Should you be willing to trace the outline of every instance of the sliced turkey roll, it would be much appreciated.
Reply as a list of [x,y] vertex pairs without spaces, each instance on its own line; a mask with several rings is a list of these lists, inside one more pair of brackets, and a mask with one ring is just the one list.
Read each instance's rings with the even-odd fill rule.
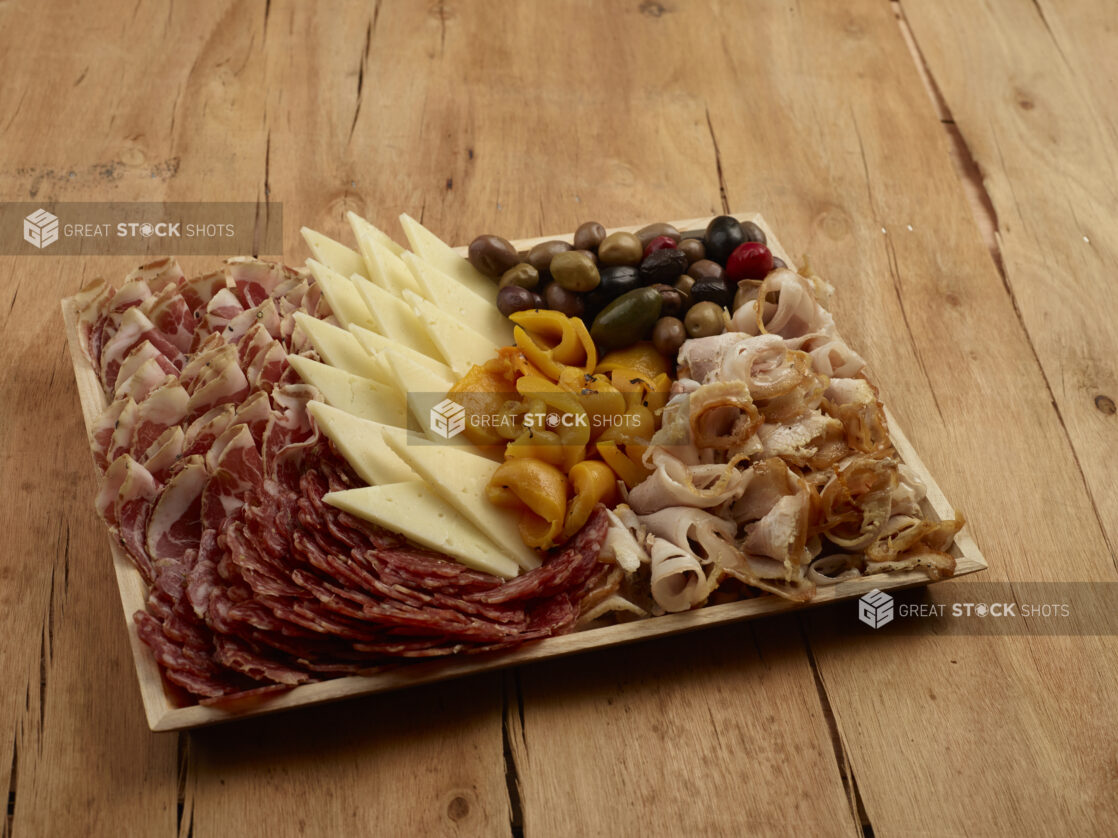
[[650,536],[651,576],[651,592],[656,603],[669,612],[685,611],[705,601],[707,594],[707,581],[705,573],[695,557],[666,539]]

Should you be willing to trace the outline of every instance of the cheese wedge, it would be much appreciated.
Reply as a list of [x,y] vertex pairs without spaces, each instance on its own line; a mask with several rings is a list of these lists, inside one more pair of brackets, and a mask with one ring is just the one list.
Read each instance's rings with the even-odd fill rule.
[[394,378],[386,363],[375,354],[369,352],[350,332],[300,311],[294,313],[295,320],[308,336],[320,356],[327,364],[353,374],[385,384],[394,384]]
[[377,285],[396,295],[405,289],[424,295],[422,288],[400,257],[404,250],[374,226],[350,213],[354,230],[366,267],[366,276]]
[[401,256],[405,249],[389,236],[366,219],[350,210],[346,215],[357,241],[367,238],[375,241],[387,248],[396,256]]
[[328,493],[323,497],[326,502],[353,515],[401,534],[421,545],[454,558],[468,567],[508,579],[517,576],[520,568],[513,560],[503,555],[497,547],[427,485],[419,480],[385,485],[380,485]]
[[352,325],[349,330],[364,350],[371,355],[377,357],[379,363],[382,363],[388,377],[387,382],[394,384],[395,378],[382,354],[388,351],[394,351],[427,368],[444,380],[448,389],[457,379],[452,369],[442,362],[374,332]]
[[511,345],[513,341],[513,324],[496,307],[496,284],[491,284],[494,292],[492,300],[484,300],[436,268],[408,252],[402,258],[416,281],[422,288],[420,295],[471,328],[487,337],[490,341],[499,346]]
[[476,294],[487,300],[492,298],[494,283],[474,268],[470,263],[417,221],[406,214],[402,214],[399,219],[413,251],[424,260],[451,277]]
[[344,245],[322,234],[303,226],[301,232],[314,258],[342,276],[347,277],[354,273],[364,274],[366,269],[361,255]]
[[406,433],[402,428],[394,428],[381,423],[361,418],[318,401],[310,401],[306,407],[318,426],[334,444],[348,463],[361,478],[371,485],[380,485],[417,480],[419,476],[383,442],[383,433],[396,431]]
[[410,292],[404,291],[404,297],[425,328],[433,344],[438,348],[444,359],[458,377],[464,376],[473,365],[481,365],[496,357],[499,346],[452,315],[448,314],[435,305]]
[[519,566],[527,570],[540,566],[540,557],[523,543],[518,527],[517,516],[514,512],[494,506],[486,499],[486,488],[497,467],[497,463],[453,444],[433,445],[421,439],[385,434],[384,438],[389,447],[406,462],[444,499],[506,553],[514,558]]
[[423,366],[392,350],[388,350],[384,356],[395,378],[397,388],[408,408],[425,435],[434,442],[444,442],[445,439],[437,435],[431,427],[429,411],[432,407],[443,399],[450,386],[440,376]]
[[303,381],[317,388],[326,402],[335,408],[365,419],[401,427],[405,426],[407,414],[404,402],[397,389],[297,355],[288,355],[288,361],[296,369]]
[[307,261],[307,265],[320,287],[334,315],[343,327],[354,324],[367,328],[375,328],[375,323],[364,300],[357,292],[353,284],[346,276],[339,274],[320,262],[312,259]]
[[389,292],[369,281],[360,277],[356,277],[350,282],[365,302],[373,321],[371,325],[356,324],[437,360],[442,360],[441,354],[431,340],[426,329],[410,306]]

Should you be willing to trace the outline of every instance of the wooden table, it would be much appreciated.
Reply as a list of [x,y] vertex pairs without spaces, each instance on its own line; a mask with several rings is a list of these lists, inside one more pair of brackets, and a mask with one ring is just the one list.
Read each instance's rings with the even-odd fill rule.
[[[1118,344],[1118,68],[1113,7],[1107,0],[930,0],[716,4],[693,2],[409,3],[387,0],[328,11],[326,3],[3,2],[0,6],[0,192],[2,200],[242,200],[283,203],[287,261],[303,261],[301,224],[342,236],[348,208],[397,234],[396,213],[407,210],[453,242],[490,230],[515,238],[563,231],[593,217],[608,225],[756,208],[839,289],[836,317],[949,498],[966,513],[991,570],[948,585],[973,585],[976,595],[998,581],[1117,580]],[[133,265],[127,258],[0,257],[0,414],[3,558],[0,568],[0,787],[10,789],[6,836],[421,835],[1112,835],[1118,832],[1118,644],[1113,637],[864,635],[842,608],[721,629],[179,736],[147,732],[119,609],[56,301],[101,274],[117,279]]]

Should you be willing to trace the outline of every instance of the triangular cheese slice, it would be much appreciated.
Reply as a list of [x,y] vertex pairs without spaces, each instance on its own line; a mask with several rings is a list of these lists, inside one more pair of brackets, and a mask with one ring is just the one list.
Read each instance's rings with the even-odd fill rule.
[[512,556],[523,569],[533,569],[541,564],[540,557],[523,543],[519,530],[516,513],[492,505],[486,498],[486,488],[497,467],[496,463],[454,444],[433,445],[422,438],[385,434],[385,441],[399,457],[406,462],[451,505],[505,552]]
[[366,266],[365,275],[373,282],[382,288],[398,296],[402,290],[407,289],[425,296],[422,288],[400,257],[404,251],[385,234],[368,222],[350,212],[350,220]]
[[517,576],[520,568],[475,527],[422,481],[388,484],[328,493],[323,497],[326,502],[353,515],[401,534],[421,545],[454,558],[466,566],[507,579]]
[[372,325],[357,324],[437,360],[442,360],[442,355],[430,338],[426,329],[412,309],[399,298],[368,280],[356,277],[351,280],[352,285],[365,302],[373,321]]
[[415,220],[406,214],[402,214],[399,219],[413,251],[420,257],[484,299],[490,299],[494,283],[474,268],[467,259],[459,255],[445,243]]
[[395,377],[397,386],[407,406],[426,436],[437,442],[442,440],[431,428],[428,412],[432,406],[441,401],[450,387],[442,377],[398,352],[390,350],[383,355]]
[[436,268],[409,252],[403,255],[404,262],[422,289],[420,296],[436,304],[442,310],[452,315],[500,347],[513,344],[513,324],[496,307],[496,284],[491,285],[494,292],[492,300],[484,300]]
[[317,388],[326,402],[335,408],[369,420],[402,427],[406,422],[406,407],[397,389],[297,355],[288,355],[288,360],[305,382]]
[[389,351],[398,352],[416,363],[428,368],[446,382],[447,390],[458,380],[452,369],[442,362],[422,353],[418,352],[403,344],[385,337],[380,334],[352,325],[349,330],[366,352],[376,357],[384,366],[390,384],[396,381],[382,354]]
[[438,349],[444,359],[458,377],[464,376],[474,365],[481,365],[496,357],[499,346],[487,337],[466,325],[456,317],[448,314],[433,304],[410,292],[404,291],[404,297],[426,330],[431,341]]
[[320,287],[335,317],[343,327],[354,324],[367,328],[375,328],[375,323],[366,304],[349,279],[316,260],[307,260],[307,265]]
[[308,411],[322,431],[334,444],[347,462],[361,478],[371,485],[389,484],[419,479],[416,473],[384,443],[382,433],[396,431],[405,433],[402,428],[393,428],[385,424],[361,418],[318,401],[310,401],[307,406]]
[[[394,379],[390,370],[385,362],[366,350],[351,332],[316,318],[302,311],[294,312],[295,320],[308,336],[322,360],[331,366],[385,384],[392,384]],[[352,325],[353,330],[361,327]]]
[[303,226],[301,232],[314,258],[342,276],[347,277],[354,273],[365,274],[366,269],[361,255],[344,245],[322,234]]
[[365,238],[375,241],[387,248],[396,256],[401,256],[405,249],[389,236],[366,219],[352,211],[347,211],[347,217],[355,236],[356,240],[360,241]]

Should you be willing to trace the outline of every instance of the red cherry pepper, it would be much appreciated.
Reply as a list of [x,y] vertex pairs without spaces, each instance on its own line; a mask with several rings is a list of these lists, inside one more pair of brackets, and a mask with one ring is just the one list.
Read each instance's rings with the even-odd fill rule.
[[734,249],[727,261],[725,269],[726,277],[729,282],[735,283],[744,279],[763,279],[773,268],[773,257],[766,245],[759,242],[745,242]]
[[650,241],[644,250],[643,257],[646,258],[652,253],[659,250],[668,249],[677,249],[676,241],[671,236],[657,236]]

